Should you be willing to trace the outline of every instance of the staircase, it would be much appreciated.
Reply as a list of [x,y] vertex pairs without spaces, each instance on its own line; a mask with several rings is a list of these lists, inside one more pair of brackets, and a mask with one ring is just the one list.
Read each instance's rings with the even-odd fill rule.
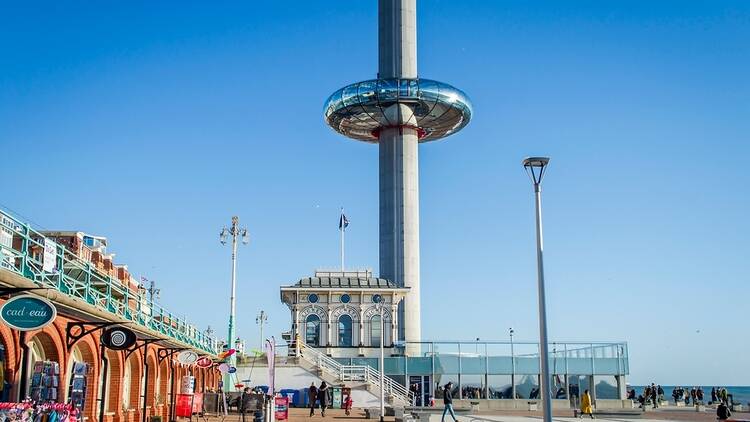
[[381,374],[381,372],[367,365],[344,365],[321,352],[300,342],[297,353],[301,363],[305,362],[318,370],[321,376],[328,376],[336,383],[362,384],[371,392],[376,395],[380,395],[381,382],[382,378],[386,402],[393,406],[410,406],[413,401],[412,394],[407,388],[390,378]]

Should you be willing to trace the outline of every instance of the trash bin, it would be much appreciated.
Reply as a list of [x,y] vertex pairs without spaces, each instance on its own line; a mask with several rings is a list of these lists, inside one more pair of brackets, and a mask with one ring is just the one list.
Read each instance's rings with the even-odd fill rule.
[[289,406],[296,407],[296,404],[298,399],[299,391],[294,389],[282,389],[279,393],[281,396],[286,397],[289,399]]
[[331,408],[338,409],[342,408],[342,387],[338,386],[335,386],[331,388],[332,393]]

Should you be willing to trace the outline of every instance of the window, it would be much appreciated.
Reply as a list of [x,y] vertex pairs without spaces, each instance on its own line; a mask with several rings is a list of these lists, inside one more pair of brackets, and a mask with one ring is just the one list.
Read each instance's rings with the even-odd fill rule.
[[320,318],[316,315],[308,315],[306,322],[305,341],[308,345],[317,346],[320,344]]
[[339,317],[338,325],[339,329],[338,342],[338,347],[347,347],[352,346],[352,318],[346,314]]
[[382,299],[381,295],[377,294],[376,294],[372,296],[372,302],[378,304],[376,303],[380,303],[382,300]]
[[380,315],[376,315],[371,318],[370,323],[370,343],[372,347],[380,347],[382,339],[382,326],[381,319]]
[[343,294],[340,299],[342,303],[349,303],[351,299],[349,294]]
[[312,294],[308,295],[308,301],[311,303],[317,303],[319,299],[318,295],[316,294]]

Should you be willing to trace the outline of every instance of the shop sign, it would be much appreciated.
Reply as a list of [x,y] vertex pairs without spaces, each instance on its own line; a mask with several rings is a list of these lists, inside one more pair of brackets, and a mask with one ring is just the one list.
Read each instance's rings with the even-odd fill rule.
[[196,363],[197,366],[201,368],[208,368],[212,366],[213,366],[213,361],[208,357],[203,357],[199,358]]
[[180,363],[189,365],[194,364],[198,360],[198,356],[195,352],[187,350],[183,351],[178,354],[177,359]]
[[101,340],[105,347],[114,350],[123,350],[128,349],[136,343],[136,334],[131,330],[124,327],[114,327],[106,330],[103,334]]
[[53,322],[57,314],[56,307],[49,300],[29,295],[21,295],[8,300],[0,309],[0,317],[9,327],[22,331],[29,331],[42,328]]
[[43,271],[52,273],[57,271],[57,246],[55,242],[49,238],[45,238],[44,241],[43,264]]

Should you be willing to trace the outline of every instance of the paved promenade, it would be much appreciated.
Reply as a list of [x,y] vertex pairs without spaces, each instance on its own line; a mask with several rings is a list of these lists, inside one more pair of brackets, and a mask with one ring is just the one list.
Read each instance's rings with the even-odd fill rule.
[[[666,410],[649,411],[640,418],[635,419],[613,418],[597,418],[596,421],[633,422],[648,422],[669,420],[690,422],[695,421],[716,421],[715,415],[712,411],[699,413],[692,410],[675,408]],[[459,421],[464,422],[539,422],[542,418],[541,412],[530,412],[505,411],[501,412],[484,413],[468,415],[458,415]],[[310,418],[308,409],[290,409],[290,422],[315,421],[343,422],[351,420],[366,420],[364,412],[357,409],[353,410],[351,416],[346,416],[343,410],[336,409],[327,411],[326,418],[321,417],[318,409],[316,409],[316,415]],[[572,410],[554,413],[554,421],[567,422],[590,420],[589,418],[577,419],[572,417]],[[737,413],[732,416],[742,420],[750,420],[750,413]],[[440,422],[442,413],[436,413],[431,415],[429,422]],[[394,422],[394,417],[387,417],[386,421]],[[237,420],[230,417],[225,422],[230,422]]]

